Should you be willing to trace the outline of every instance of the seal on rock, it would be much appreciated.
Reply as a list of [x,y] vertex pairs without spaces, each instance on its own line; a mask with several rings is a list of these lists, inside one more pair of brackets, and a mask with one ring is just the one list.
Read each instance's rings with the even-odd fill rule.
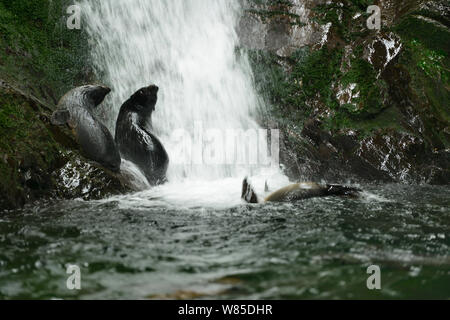
[[164,147],[160,141],[153,133],[152,119],[151,118],[157,102],[157,95],[159,88],[153,84],[149,86],[142,88],[132,95],[121,107],[116,126],[115,139],[121,155],[125,159],[134,163],[144,174],[150,185],[157,185],[166,182],[166,174],[169,162],[169,157]]
[[102,103],[107,94],[111,92],[110,88],[98,85],[86,85],[74,89],[65,94],[58,103],[57,110],[53,113],[51,121],[53,125],[68,125],[72,130],[84,156],[98,163],[114,172],[119,172],[121,163],[120,153],[110,132],[97,118],[92,111]]
[[247,178],[243,181],[242,199],[248,203],[256,203],[279,202],[295,201],[319,197],[337,196],[358,197],[362,191],[356,188],[338,185],[324,185],[312,182],[306,182],[293,184],[283,188],[269,195],[261,201],[254,191]]

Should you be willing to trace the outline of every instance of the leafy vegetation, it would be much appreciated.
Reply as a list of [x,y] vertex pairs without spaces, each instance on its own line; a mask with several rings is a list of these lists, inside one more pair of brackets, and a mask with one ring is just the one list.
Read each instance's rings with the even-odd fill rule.
[[76,30],[68,30],[65,25],[65,11],[68,1],[31,0],[27,1],[13,0],[0,0],[0,77],[21,86],[25,83],[29,84],[27,90],[30,90],[33,94],[54,105],[61,95],[76,84],[82,82],[88,72],[86,67],[88,59],[86,47],[86,38],[82,31]]
[[[36,193],[48,192],[49,185],[52,181],[49,177],[57,162],[60,148],[53,138],[50,132],[40,118],[40,112],[36,112],[37,105],[25,97],[8,90],[0,90],[0,176],[1,208],[19,205],[26,202],[24,188],[31,188]],[[37,181],[31,177],[39,177]],[[45,175],[46,179],[42,179]]]

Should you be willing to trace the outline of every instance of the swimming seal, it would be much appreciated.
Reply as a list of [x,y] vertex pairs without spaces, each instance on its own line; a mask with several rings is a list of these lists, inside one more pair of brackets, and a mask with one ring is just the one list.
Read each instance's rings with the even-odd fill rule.
[[308,182],[293,184],[283,188],[271,194],[261,201],[259,199],[254,190],[246,178],[243,183],[242,195],[242,199],[248,203],[256,203],[279,202],[295,201],[319,197],[337,196],[358,197],[361,190],[355,188],[338,185],[323,185],[316,183]]
[[157,102],[157,95],[159,88],[153,84],[149,86],[142,88],[132,95],[121,107],[116,126],[115,139],[122,157],[127,160],[132,162],[140,169],[147,179],[150,185],[157,185],[166,182],[166,174],[169,162],[169,157],[164,147],[160,141],[153,133],[152,119],[151,118]]
[[102,103],[107,94],[111,92],[110,88],[98,85],[86,85],[74,89],[70,91],[62,97],[58,104],[57,109],[52,115],[51,122],[54,125],[69,125],[73,132],[77,141],[81,147],[83,155],[92,160],[99,163],[106,168],[114,172],[120,172],[121,159],[119,152],[111,133],[97,118],[92,111]]

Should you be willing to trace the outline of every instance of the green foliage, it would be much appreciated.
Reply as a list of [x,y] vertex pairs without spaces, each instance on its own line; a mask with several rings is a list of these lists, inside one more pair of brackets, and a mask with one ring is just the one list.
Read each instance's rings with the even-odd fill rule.
[[19,127],[21,122],[23,122],[24,118],[23,110],[14,105],[4,104],[0,110],[0,131],[3,138],[6,133]]
[[[273,107],[275,114],[281,119],[285,118],[295,122],[300,123],[310,114],[310,107],[308,103],[312,99],[320,99],[333,108],[337,108],[338,105],[333,93],[332,84],[336,81],[340,74],[339,68],[342,54],[341,50],[329,50],[325,48],[317,51],[312,51],[307,48],[296,51],[287,61],[279,61],[277,56],[269,53],[255,52],[250,52],[250,58],[256,79],[257,88],[265,97]],[[291,65],[291,71],[287,73],[284,69],[282,63]]]
[[444,63],[446,56],[445,52],[441,50],[437,51],[431,50],[425,47],[422,43],[417,40],[413,40],[406,42],[407,49],[411,52],[418,68],[424,72],[428,77],[440,79],[445,83],[448,83],[449,79],[449,70],[445,67]]
[[356,109],[352,106],[345,110],[354,115],[359,115],[363,117],[377,114],[382,110],[383,106],[381,93],[385,85],[384,81],[378,79],[375,71],[372,65],[366,60],[360,57],[352,59],[350,70],[340,79],[340,83],[345,87],[351,84],[356,84],[355,91],[359,92],[359,97],[353,98],[353,102],[357,104],[357,108]]
[[340,75],[340,68],[342,56],[342,50],[335,49],[333,50],[329,50],[325,46],[323,49],[311,52],[306,58],[303,52],[296,52],[293,57],[296,62],[291,74],[291,82],[297,83],[301,83],[301,93],[300,98],[302,102],[309,98],[318,97],[328,106],[335,109],[337,108],[337,104],[332,87],[332,84],[336,82]]
[[359,12],[363,18],[367,16],[366,10],[369,5],[374,4],[369,0],[345,0],[341,2],[329,2],[317,5],[313,10],[315,14],[314,19],[317,22],[324,25],[330,23],[331,23],[331,27],[340,38],[348,42],[357,37],[371,33],[365,28],[361,33],[360,26],[361,20],[355,20],[354,17]]
[[[450,73],[450,32],[447,28],[431,21],[427,21],[414,16],[410,16],[402,21],[395,29],[402,37],[405,41],[405,48],[411,59],[417,66],[421,70],[428,76],[432,78],[438,78],[445,84],[449,85]],[[427,12],[421,12],[423,15]]]
[[[0,135],[3,139],[0,139],[0,152],[6,153],[11,157],[22,155],[31,148],[47,149],[43,145],[47,142],[51,145],[52,139],[45,128],[28,100],[15,94],[5,93],[0,88]],[[36,138],[39,136],[41,129],[43,134],[49,138],[49,140],[44,139],[42,145],[36,143]],[[34,144],[29,142],[34,140]]]
[[[48,129],[39,118],[36,105],[21,95],[0,89],[0,178],[0,208],[20,205],[24,201],[23,196],[23,192],[26,183],[23,179],[23,173],[27,170],[32,170],[46,174],[47,172],[51,173],[61,148],[57,145]],[[48,187],[44,184],[34,187],[39,189]],[[6,204],[1,202],[7,200]]]
[[46,24],[48,16],[49,2],[45,0],[29,0],[25,1],[19,0],[1,0],[0,3],[4,5],[4,7],[14,15],[17,19],[23,23],[28,23],[30,22],[40,24]]
[[449,137],[445,132],[450,122],[450,93],[448,89],[450,76],[448,67],[445,63],[446,59],[445,55],[426,48],[425,44],[417,40],[405,41],[404,52],[399,62],[406,67],[411,77],[410,87],[422,104],[415,106],[415,111],[420,114],[423,123],[426,130],[426,134],[431,144],[437,146],[445,146],[448,148],[450,144]]
[[438,25],[430,21],[425,20],[414,15],[406,17],[398,26],[393,29],[404,38],[411,40],[415,39],[419,41],[427,48],[434,51],[444,53],[448,57],[450,54],[450,33],[447,27]]
[[[421,117],[425,130],[427,141],[433,146],[440,148],[448,148],[450,144],[450,137],[447,132],[450,121],[450,45],[450,33],[448,28],[435,22],[445,18],[428,11],[421,10],[406,18],[394,29],[402,37],[404,48],[399,62],[406,68],[411,76],[410,88],[421,102],[420,106],[415,106],[415,110]],[[417,14],[431,18],[427,19],[420,18]]]
[[[365,130],[375,129],[380,123],[374,118],[385,109],[382,94],[386,89],[385,81],[377,79],[377,75],[372,65],[362,58],[362,50],[355,50],[355,56],[350,62],[350,69],[346,72],[341,71],[341,66],[343,55],[343,51],[339,49],[330,50],[325,47],[318,50],[312,51],[306,48],[297,51],[286,61],[279,61],[280,58],[272,54],[252,52],[250,55],[258,89],[272,105],[273,112],[281,122],[301,125],[306,118],[310,116],[311,108],[318,105],[333,110],[334,116],[324,120],[324,125],[329,129],[351,128],[359,127]],[[336,84],[346,87],[351,84],[356,84],[355,92],[359,91],[359,96],[352,101],[357,105],[344,105],[340,106],[336,98]],[[290,64],[289,73],[284,69],[282,64]],[[390,128],[392,124],[388,117],[382,121],[387,123]],[[368,122],[357,126],[357,122]]]
[[[54,1],[46,0],[21,1],[17,0],[0,0],[0,77],[19,84],[26,82],[31,84],[35,95],[41,95],[42,88],[51,88],[54,101],[76,83],[81,83],[84,76],[82,72],[88,59],[87,52],[86,38],[82,31],[76,30],[68,30],[65,25],[65,10],[69,2],[65,0],[58,0]],[[48,101],[50,97],[42,96],[40,98]]]

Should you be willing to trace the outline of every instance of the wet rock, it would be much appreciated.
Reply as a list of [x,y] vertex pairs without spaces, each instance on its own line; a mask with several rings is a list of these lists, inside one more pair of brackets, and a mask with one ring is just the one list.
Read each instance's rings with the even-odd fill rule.
[[[360,146],[355,154],[379,170],[387,173],[394,181],[419,183],[448,184],[450,159],[448,156],[448,150],[441,153],[435,153],[429,151],[425,142],[421,139],[410,134],[389,131],[387,132],[380,132],[376,135],[361,141]],[[447,160],[444,159],[447,155]]]
[[332,133],[323,130],[320,121],[311,119],[306,122],[301,135],[295,137],[296,143],[289,142],[287,147],[284,143],[282,150],[282,159],[286,165],[287,172],[291,177],[317,180],[324,179],[330,181],[345,181],[353,179],[357,181],[368,181],[415,183],[447,184],[450,177],[450,150],[439,152],[430,152],[423,140],[413,135],[406,133],[400,133],[393,130],[380,130],[371,136],[360,140],[357,133],[350,130],[346,132]]
[[56,193],[58,198],[71,199],[80,198],[84,200],[98,200],[110,196],[128,192],[131,190],[120,180],[120,175],[109,171],[97,164],[90,162],[78,155],[70,151],[60,155],[68,161],[59,169],[54,172],[52,176],[56,183]]
[[380,33],[376,35],[373,39],[370,39],[370,43],[367,44],[366,49],[365,57],[373,66],[377,72],[378,77],[385,69],[398,55],[401,51],[402,47],[401,39],[395,33],[390,32],[388,33]]
[[267,50],[275,53],[282,57],[289,57],[296,49],[306,46],[311,46],[315,44],[323,38],[325,28],[319,24],[311,20],[311,9],[325,1],[302,1],[296,0],[283,2],[269,1],[262,2],[249,0],[245,2],[246,10],[239,23],[238,33],[242,47],[254,50]]
[[[259,43],[254,66],[258,88],[265,94],[282,133],[281,160],[291,180],[305,179],[341,181],[346,179],[414,183],[448,184],[450,180],[449,169],[450,126],[449,121],[449,48],[444,44],[449,42],[449,18],[450,6],[448,1],[378,1],[382,14],[382,27],[380,31],[367,29],[364,3],[350,0],[318,2],[314,4],[308,1],[299,2],[291,0],[282,10],[271,1],[251,7],[265,12],[250,12],[258,17],[259,26],[252,29],[252,37],[256,39],[258,27],[261,27],[261,36],[266,39],[272,26],[274,34],[282,35],[278,41]],[[288,21],[287,12],[294,13],[296,8],[302,8],[297,13],[304,25],[281,28],[282,21]],[[314,29],[317,36],[308,35],[297,43],[295,38],[296,29]]]
[[423,0],[380,0],[378,5],[380,6],[382,14],[382,18],[383,24],[387,27],[394,25],[400,21],[404,16],[418,9],[420,6],[429,1]]

